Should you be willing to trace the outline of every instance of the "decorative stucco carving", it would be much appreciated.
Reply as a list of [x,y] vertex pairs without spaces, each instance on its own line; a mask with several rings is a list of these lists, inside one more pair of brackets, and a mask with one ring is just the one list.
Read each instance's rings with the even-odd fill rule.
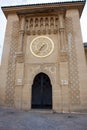
[[68,46],[68,57],[69,71],[69,82],[70,96],[70,103],[74,105],[75,103],[75,105],[80,103],[80,98],[79,83],[78,71],[77,62],[77,58],[75,45],[73,33],[73,27],[72,18],[66,18],[66,34]]
[[17,41],[18,37],[18,26],[19,26],[18,22],[14,21],[16,22],[13,22],[12,31],[12,36],[11,40],[10,51],[8,65],[7,80],[5,94],[5,102],[7,105],[8,106],[14,106],[14,100],[15,86],[15,70],[16,62],[15,58],[16,60],[15,53],[17,49],[18,39]]
[[56,16],[44,16],[42,17],[26,17],[26,33],[29,35],[42,35],[49,34],[53,33],[56,34],[58,30],[58,17]]
[[39,73],[41,72],[45,73],[49,76],[52,83],[53,85],[56,81],[56,72],[57,74],[56,68],[56,64],[31,64],[33,65],[29,65],[29,66],[31,73],[31,79],[30,80],[32,85],[34,77]]

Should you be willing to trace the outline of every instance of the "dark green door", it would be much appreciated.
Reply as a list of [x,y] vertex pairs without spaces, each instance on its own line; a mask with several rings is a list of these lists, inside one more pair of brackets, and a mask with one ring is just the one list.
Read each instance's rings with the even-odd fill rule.
[[34,81],[32,87],[32,108],[45,109],[52,109],[52,88],[51,83],[49,78],[46,74],[42,73],[39,73],[39,74],[35,76]]

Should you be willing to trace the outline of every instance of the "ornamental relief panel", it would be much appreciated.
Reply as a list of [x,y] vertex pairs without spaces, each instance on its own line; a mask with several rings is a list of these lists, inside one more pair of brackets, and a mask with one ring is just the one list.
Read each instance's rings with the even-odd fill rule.
[[25,26],[26,30],[26,33],[29,35],[37,35],[52,34],[52,33],[56,34],[58,30],[58,17],[56,16],[51,16],[45,17],[46,16],[42,17],[26,17],[26,28]]
[[[28,78],[28,74],[25,76],[25,81],[26,79],[28,80],[24,82],[26,83],[25,84],[29,83],[30,84],[34,83],[33,82],[34,77],[39,73],[42,72],[48,75],[50,79],[52,84],[54,84],[56,81],[57,76],[56,75],[57,71],[56,68],[57,70],[56,64],[34,64],[30,65],[31,64],[27,65],[26,69],[26,71],[28,66],[29,70],[28,72],[25,71],[25,73],[27,73],[31,72],[30,73]],[[30,81],[29,79],[30,76]],[[26,78],[26,76],[27,76],[27,77]]]
[[15,77],[16,63],[16,58],[15,53],[17,49],[18,45],[17,46],[18,42],[18,35],[19,23],[16,21],[15,20],[12,24],[12,35],[10,49],[9,57],[8,64],[7,80],[6,84],[5,95],[5,102],[7,106],[12,106],[10,107],[14,106],[14,101],[15,87]]
[[78,69],[77,62],[77,58],[75,45],[73,33],[73,25],[72,18],[66,18],[66,34],[68,46],[68,58],[69,72],[69,86],[70,96],[70,100],[71,104],[76,105],[76,104],[80,104],[80,97],[79,82]]

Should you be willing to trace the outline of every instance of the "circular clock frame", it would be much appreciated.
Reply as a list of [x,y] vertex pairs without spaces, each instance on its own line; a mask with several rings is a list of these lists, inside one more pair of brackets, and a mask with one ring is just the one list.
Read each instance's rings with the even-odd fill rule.
[[36,57],[40,57],[40,58],[49,56],[53,51],[54,49],[54,44],[52,40],[50,40],[52,39],[46,36],[39,36],[35,38],[31,41],[30,46],[30,50],[32,54]]

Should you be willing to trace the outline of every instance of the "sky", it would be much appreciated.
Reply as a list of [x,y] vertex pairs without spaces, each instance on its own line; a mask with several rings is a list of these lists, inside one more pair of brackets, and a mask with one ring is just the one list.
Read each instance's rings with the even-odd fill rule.
[[[46,1],[42,0],[0,0],[0,61],[1,63],[1,58],[3,50],[4,38],[5,34],[6,24],[7,21],[1,9],[2,6],[5,6],[18,5],[30,4],[43,3],[55,2],[66,1],[77,1],[75,0],[44,0]],[[83,42],[87,42],[87,2],[86,2],[82,15],[80,19],[81,27],[82,32]]]

